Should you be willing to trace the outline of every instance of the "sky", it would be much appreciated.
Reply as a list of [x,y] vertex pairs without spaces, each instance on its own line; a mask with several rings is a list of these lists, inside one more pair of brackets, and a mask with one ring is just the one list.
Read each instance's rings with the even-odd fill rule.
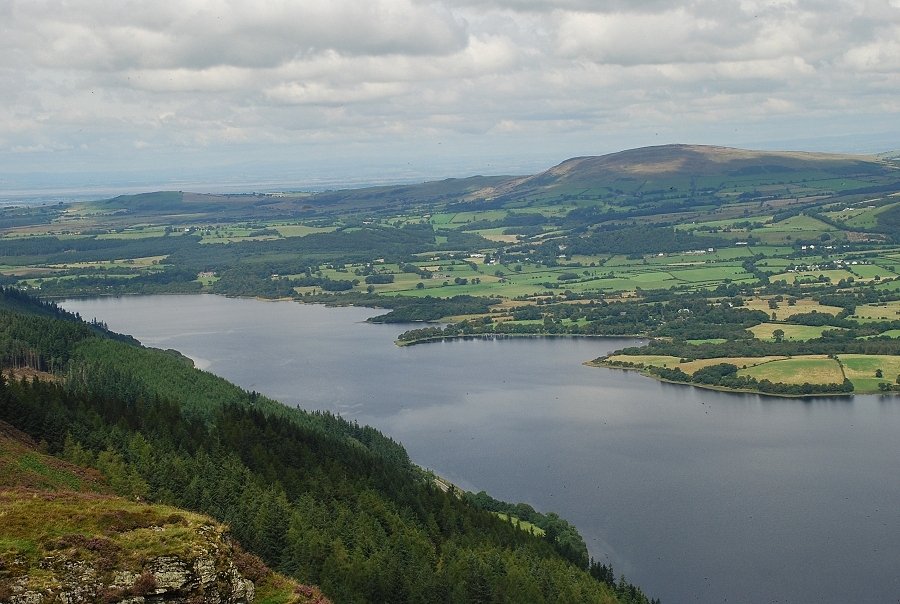
[[68,0],[0,0],[0,193],[40,189],[119,188],[182,185],[200,189],[312,187],[470,175],[534,173],[568,158],[665,143],[713,144],[763,149],[800,149],[865,153],[900,149],[900,0],[271,0]]

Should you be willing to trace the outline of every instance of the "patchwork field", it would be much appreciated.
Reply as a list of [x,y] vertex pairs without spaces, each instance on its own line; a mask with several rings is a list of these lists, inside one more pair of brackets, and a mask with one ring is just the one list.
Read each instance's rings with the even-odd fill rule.
[[[900,356],[894,355],[890,356],[886,355],[865,355],[846,354],[838,355],[844,367],[845,374],[854,384],[858,390],[877,391],[879,383],[896,384],[900,374]],[[882,378],[876,377],[876,372],[881,369]]]
[[[783,295],[782,300],[774,302],[778,305],[777,316],[789,319],[791,315],[810,313],[814,312],[835,315],[842,311],[841,307],[823,305],[813,299],[807,298],[799,298],[795,300],[794,304],[790,304]],[[767,296],[763,297],[755,297],[744,301],[744,306],[749,309],[754,310],[760,310],[769,313],[773,311],[770,306],[770,300],[775,296]]]
[[767,379],[772,382],[777,382],[789,384],[818,383],[843,383],[844,375],[838,362],[824,355],[818,356],[807,356],[776,360],[760,364],[738,371],[738,375],[747,375],[760,380]]
[[865,320],[895,320],[900,319],[900,301],[892,301],[878,304],[862,305],[856,307],[855,312],[851,318]]
[[752,332],[757,339],[767,341],[776,341],[773,334],[776,330],[780,330],[784,332],[783,339],[787,341],[805,341],[811,339],[820,337],[823,331],[828,330],[840,329],[829,326],[813,326],[797,325],[785,323],[763,323],[747,329]]
[[[702,368],[722,363],[734,364],[739,368],[737,375],[753,377],[758,380],[768,380],[774,383],[801,385],[805,383],[841,384],[845,377],[852,381],[855,393],[868,393],[879,392],[879,383],[896,384],[900,374],[900,355],[870,355],[844,354],[833,358],[826,355],[806,355],[790,357],[780,356],[754,357],[724,357],[683,362],[678,357],[663,355],[612,355],[606,359],[611,362],[625,362],[637,365],[663,367],[671,369],[678,368],[690,375]],[[882,378],[876,378],[876,370],[881,370]]]

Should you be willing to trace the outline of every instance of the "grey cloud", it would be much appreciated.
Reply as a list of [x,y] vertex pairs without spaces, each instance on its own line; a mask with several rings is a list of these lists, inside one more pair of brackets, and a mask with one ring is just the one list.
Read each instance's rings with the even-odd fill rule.
[[178,2],[163,0],[155,3],[80,3],[76,5],[61,2],[35,3],[17,3],[11,12],[13,17],[0,30],[35,49],[34,57],[44,67],[95,69],[154,68],[203,68],[221,65],[253,67],[272,67],[298,56],[331,50],[350,55],[386,54],[439,55],[454,52],[465,46],[468,36],[465,25],[444,8],[436,5],[422,6],[406,0],[373,0],[369,2],[334,0],[327,2],[259,3],[248,0],[229,2]]
[[244,0],[195,0],[124,3],[0,1],[0,146],[51,156],[77,153],[85,146],[114,154],[125,145],[132,154],[144,148],[236,146],[247,140],[281,145],[416,144],[417,139],[454,138],[460,149],[486,147],[488,141],[539,139],[555,149],[610,131],[634,134],[756,130],[771,120],[784,124],[821,117],[850,126],[865,115],[881,111],[885,121],[898,121],[900,89],[900,0],[693,0],[689,2],[604,0],[343,0],[267,3]]

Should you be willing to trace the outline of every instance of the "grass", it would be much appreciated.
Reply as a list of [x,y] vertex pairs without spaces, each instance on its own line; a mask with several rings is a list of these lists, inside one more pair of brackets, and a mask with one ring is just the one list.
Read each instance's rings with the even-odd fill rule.
[[764,357],[734,357],[703,359],[699,359],[680,364],[679,367],[687,373],[692,374],[703,367],[723,363],[729,363],[734,365],[741,369],[766,364],[771,362],[785,359],[787,357],[779,356],[768,356]]
[[804,271],[778,273],[780,274],[771,275],[770,280],[775,281],[783,280],[790,284],[796,282],[817,282],[821,276],[827,278],[830,283],[837,283],[843,279],[857,278],[856,276],[848,270],[836,269],[832,270]]
[[853,265],[850,270],[856,277],[857,279],[868,280],[891,278],[898,276],[894,272],[882,266],[871,264],[861,265]]
[[725,357],[705,359],[700,359],[682,362],[679,357],[660,355],[614,355],[607,358],[611,361],[629,362],[642,365],[672,368],[678,368],[690,375],[703,367],[723,363],[733,364],[740,368],[750,367],[767,363],[777,360],[782,360],[788,358],[783,356],[751,357]]
[[786,323],[762,323],[747,329],[754,334],[755,338],[765,341],[774,341],[773,332],[780,328],[784,333],[784,339],[790,341],[804,341],[820,337],[823,331],[830,330],[841,329],[836,327],[826,326],[813,326],[797,325]]
[[[170,507],[133,502],[114,496],[73,492],[53,493],[14,488],[0,491],[0,506],[4,510],[2,534],[4,540],[27,545],[24,550],[38,555],[53,548],[53,542],[68,535],[101,536],[110,540],[125,564],[129,562],[136,563],[161,555],[189,555],[195,547],[199,528],[214,524],[209,518]],[[16,553],[6,550],[0,556],[7,560]]]
[[747,375],[760,380],[767,379],[772,382],[799,385],[805,383],[817,384],[842,383],[844,379],[844,375],[838,362],[825,356],[811,355],[807,356],[776,360],[739,370],[737,375]]
[[894,330],[890,330],[880,333],[882,334],[878,334],[879,336],[883,336],[891,338],[900,338],[900,329],[892,329]]
[[26,588],[44,593],[71,584],[72,563],[77,561],[78,567],[93,569],[95,580],[101,585],[111,585],[116,575],[129,572],[132,576],[141,574],[152,561],[165,556],[179,557],[192,567],[192,561],[202,556],[212,556],[217,568],[223,570],[233,564],[263,574],[254,577],[258,601],[273,604],[317,602],[322,593],[317,589],[304,586],[268,570],[255,557],[240,552],[226,539],[227,528],[208,517],[168,506],[139,503],[113,496],[72,492],[52,493],[17,488],[0,490],[0,509],[3,519],[0,530],[0,567],[8,569],[5,579],[24,581]]
[[876,320],[900,320],[900,301],[885,302],[887,303],[862,305],[856,307],[853,319]]
[[[845,377],[853,383],[855,392],[861,394],[879,392],[878,383],[895,384],[900,372],[900,355],[864,355],[846,354],[834,359],[824,355],[807,355],[791,357],[778,356],[760,357],[726,357],[680,362],[679,357],[659,355],[615,355],[608,357],[608,361],[630,362],[637,365],[679,368],[689,375],[706,366],[722,363],[734,364],[739,368],[738,374],[778,383],[802,385],[804,383],[819,384],[842,383]],[[882,369],[883,378],[875,378],[876,369]]]
[[511,516],[500,512],[492,512],[497,516],[504,521],[510,521],[520,529],[539,537],[544,537],[545,531],[539,527],[527,521],[522,520],[515,516]]
[[54,457],[41,453],[35,444],[27,436],[4,423],[0,422],[0,489],[16,487],[54,491],[74,490],[98,492],[109,492],[98,472],[70,464]]
[[337,227],[314,227],[301,224],[294,224],[290,225],[277,225],[273,227],[282,237],[301,237],[312,234],[321,233],[326,233],[335,231]]
[[627,362],[641,365],[665,367],[673,368],[679,365],[680,361],[679,357],[663,355],[612,355],[607,358],[608,361],[619,362]]
[[[853,383],[855,388],[859,391],[878,392],[878,383],[884,383],[895,384],[900,371],[900,356],[894,355],[867,355],[845,354],[838,356],[844,367],[845,374]],[[874,377],[877,369],[882,369],[883,378]]]
[[[809,298],[798,298],[793,306],[785,300],[776,303],[780,306],[775,312],[780,316],[788,318],[793,315],[816,312],[819,313],[825,313],[833,316],[837,314],[842,310],[840,307],[821,305],[816,301]],[[764,297],[756,297],[745,300],[744,306],[751,310],[761,310],[769,314],[773,311],[769,307],[769,300],[771,296]]]

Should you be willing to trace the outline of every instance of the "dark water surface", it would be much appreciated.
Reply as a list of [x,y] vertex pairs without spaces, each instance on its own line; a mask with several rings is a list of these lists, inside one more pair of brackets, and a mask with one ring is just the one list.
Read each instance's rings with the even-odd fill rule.
[[151,346],[176,349],[193,358],[199,367],[289,404],[332,411],[376,427],[405,444],[413,460],[469,490],[486,490],[499,499],[528,502],[540,510],[557,512],[578,526],[595,558],[606,561],[665,604],[688,602],[900,602],[900,399],[865,396],[800,401],[715,392],[663,384],[632,373],[585,367],[581,363],[629,342],[615,339],[534,339],[461,341],[397,348],[392,341],[403,327],[361,323],[377,311],[201,296],[150,296],[64,302],[63,306],[89,319],[95,317]]

